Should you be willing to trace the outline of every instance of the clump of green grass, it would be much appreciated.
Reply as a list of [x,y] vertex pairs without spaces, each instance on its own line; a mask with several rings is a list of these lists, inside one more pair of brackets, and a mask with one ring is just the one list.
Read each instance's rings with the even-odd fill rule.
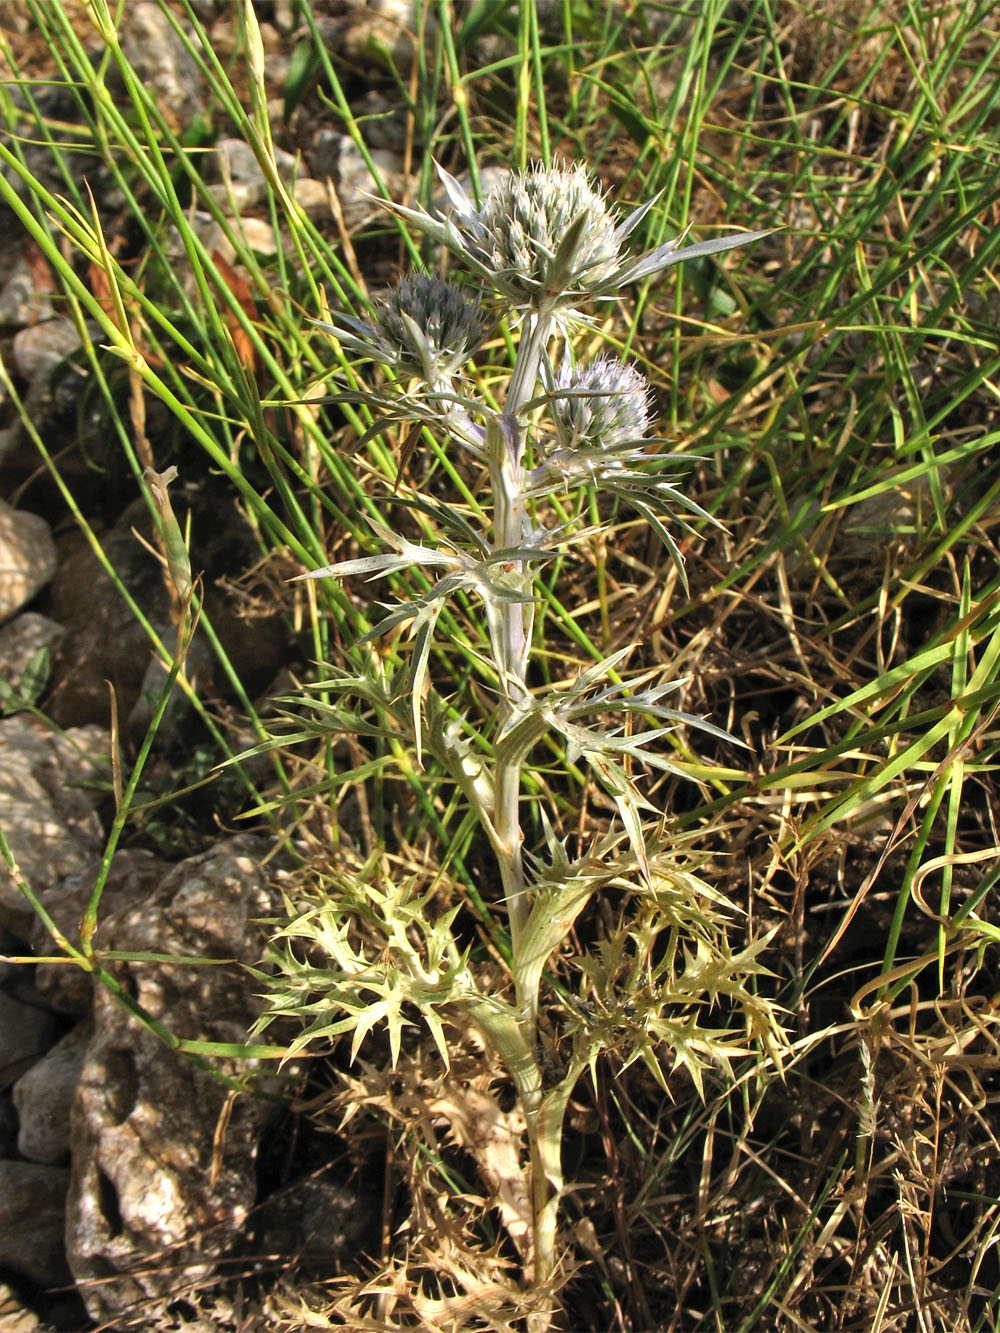
[[[996,1094],[996,1012],[989,975],[996,943],[997,457],[997,33],[991,5],[961,0],[930,10],[883,2],[844,20],[826,7],[755,0],[737,8],[713,4],[473,8],[455,25],[445,3],[423,7],[415,75],[385,75],[410,120],[414,201],[430,204],[435,157],[457,174],[468,166],[585,159],[622,202],[659,197],[634,238],[648,249],[687,226],[778,228],[745,262],[685,264],[665,282],[641,282],[595,331],[646,374],[671,451],[691,455],[690,494],[710,517],[681,541],[690,587],[630,511],[593,496],[581,512],[600,534],[542,574],[534,628],[540,686],[548,686],[636,642],[635,668],[668,663],[687,680],[677,703],[751,744],[755,755],[679,732],[661,741],[671,766],[650,796],[700,848],[699,875],[747,913],[748,929],[780,928],[763,960],[781,980],[763,994],[787,1007],[796,1040],[783,1084],[758,1088],[753,1057],[695,1097],[679,1076],[664,1095],[647,1070],[610,1049],[570,1100],[564,1154],[568,1315],[589,1325],[675,1328],[990,1327],[995,1320],[998,1146],[985,1109]],[[27,2],[73,114],[54,117],[7,42],[15,86],[3,89],[5,201],[47,260],[83,337],[83,361],[137,494],[148,496],[144,468],[201,470],[250,517],[267,580],[361,554],[397,480],[415,542],[434,516],[417,507],[456,487],[478,517],[482,475],[403,422],[378,435],[363,401],[316,406],[335,376],[354,375],[308,318],[332,308],[368,318],[363,235],[351,245],[300,215],[273,166],[269,95],[249,6],[234,9],[244,45],[233,69],[223,67],[193,13],[173,5],[213,91],[211,132],[245,137],[273,185],[269,215],[283,242],[271,261],[250,250],[118,49],[113,11],[96,0],[84,35],[60,7]],[[333,1111],[363,1153],[393,1144],[381,1267],[342,1280],[325,1306],[330,1323],[372,1316],[387,1326],[477,1325],[476,1301],[495,1327],[518,1326],[518,1273],[489,1205],[504,1181],[504,1136],[458,1135],[457,1097],[418,1040],[398,1057],[341,1073]],[[398,764],[396,742],[364,735],[280,760],[273,782],[247,787],[246,809],[320,855],[302,873],[322,884],[331,856],[384,859],[420,893],[481,902],[460,923],[502,978],[503,923],[485,894],[484,852],[460,799]],[[331,580],[284,593],[303,660],[338,661],[373,625],[365,603]],[[294,103],[329,111],[363,145],[348,87],[304,2]],[[555,744],[536,782],[580,842],[608,827],[615,812],[582,771],[555,780],[566,754]],[[459,605],[429,663],[439,691],[482,702],[482,635]],[[140,400],[162,400],[186,433],[186,456],[145,455],[114,378],[123,366]],[[74,168],[80,151],[96,157],[123,197],[137,263],[113,255],[114,221],[93,206]],[[192,200],[230,233],[240,284],[189,225]],[[477,1066],[492,1089],[505,1081],[467,1032],[448,1036],[458,1083]],[[130,831],[145,749],[123,756],[124,796],[108,848]],[[486,397],[510,373],[505,329],[499,329],[476,385]],[[377,246],[418,267],[420,245],[390,220],[375,225]],[[177,625],[197,625],[226,661],[195,580]],[[615,925],[597,905],[575,927],[582,946],[610,937]],[[233,696],[264,744],[270,727],[231,671]],[[194,282],[183,285],[165,253],[179,234]],[[158,648],[184,688],[183,639]],[[65,504],[99,549],[87,511],[64,483]],[[568,1004],[554,994],[542,1007],[543,1030]],[[37,436],[40,456],[59,483],[62,466]],[[82,940],[62,944],[101,975]],[[216,725],[220,758],[235,747]]]

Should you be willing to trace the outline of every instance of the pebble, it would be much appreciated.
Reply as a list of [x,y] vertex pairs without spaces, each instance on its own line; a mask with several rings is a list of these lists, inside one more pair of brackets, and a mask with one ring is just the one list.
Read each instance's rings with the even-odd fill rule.
[[0,1282],[0,1333],[41,1333],[38,1317],[21,1303],[9,1286]]
[[32,268],[23,260],[18,260],[0,291],[0,326],[20,327],[52,319],[53,310],[47,294],[39,289]]
[[[112,1320],[172,1293],[179,1268],[192,1283],[206,1278],[241,1233],[257,1196],[257,1146],[271,1112],[265,1100],[247,1095],[228,1105],[226,1087],[132,1019],[102,987],[94,994],[94,1035],[88,1046],[71,1115],[72,1182],[67,1209],[67,1258],[92,1318]],[[258,987],[243,964],[260,958],[264,934],[260,919],[273,913],[277,898],[262,858],[268,845],[259,839],[231,839],[169,868],[156,889],[130,910],[118,912],[109,924],[105,946],[136,958],[160,955],[165,963],[124,961],[113,964],[119,981],[153,1017],[187,1038],[234,1043],[244,1042],[256,1011]],[[178,967],[168,959],[195,955],[232,964]],[[246,1065],[216,1061],[217,1066],[232,1074]],[[207,1171],[217,1144],[215,1171]],[[224,1111],[225,1135],[217,1139]]]
[[[375,181],[358,147],[350,137],[334,131],[324,131],[318,136],[312,159],[314,174],[333,179],[346,227],[350,232],[381,213],[380,206],[367,196],[376,191]],[[402,191],[401,160],[391,151],[376,149],[369,154],[390,194],[398,198]]]
[[47,377],[63,361],[80,347],[80,337],[76,326],[70,319],[56,318],[21,329],[14,337],[12,350],[14,364],[19,374],[30,384]]
[[324,183],[309,177],[300,177],[295,181],[294,190],[294,196],[295,200],[307,215],[314,216],[330,213],[330,202],[327,187]]
[[417,23],[413,0],[369,0],[368,4],[358,4],[351,8],[347,22],[337,33],[337,47],[342,55],[357,67],[371,71],[394,68],[404,75],[412,68],[417,47],[416,37]]
[[174,30],[164,9],[152,0],[138,0],[122,9],[119,39],[124,53],[175,129],[182,127],[206,105],[204,81],[194,58]]
[[0,499],[0,624],[8,620],[34,597],[52,578],[56,569],[56,550],[48,523],[38,515],[15,509]]

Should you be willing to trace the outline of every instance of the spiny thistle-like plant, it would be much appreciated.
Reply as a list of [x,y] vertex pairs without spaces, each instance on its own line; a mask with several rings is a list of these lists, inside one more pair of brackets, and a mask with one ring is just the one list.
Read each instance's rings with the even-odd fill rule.
[[[637,369],[610,354],[577,366],[568,337],[589,302],[616,297],[625,286],[687,259],[744,245],[765,233],[740,234],[687,246],[672,241],[635,260],[624,245],[653,202],[619,222],[582,167],[537,167],[510,175],[477,207],[454,178],[441,170],[450,210],[441,216],[391,204],[397,215],[450,251],[472,282],[464,288],[421,275],[404,278],[366,323],[345,315],[322,325],[346,350],[390,368],[394,383],[357,394],[375,414],[372,436],[393,420],[422,422],[489,470],[491,510],[485,531],[457,507],[441,509],[440,536],[424,546],[373,524],[386,550],[312,570],[309,579],[386,576],[414,566],[440,574],[421,595],[389,607],[365,637],[369,642],[408,622],[412,646],[402,668],[375,654],[363,669],[330,671],[313,714],[321,730],[408,737],[419,762],[430,760],[456,784],[492,846],[506,907],[511,995],[479,981],[468,950],[460,948],[452,927],[458,907],[435,916],[430,894],[386,882],[375,856],[360,873],[341,876],[316,908],[287,925],[264,1021],[293,1014],[304,1023],[295,1051],[317,1038],[353,1032],[352,1056],[375,1024],[385,1025],[395,1062],[409,1017],[419,1013],[448,1065],[444,1018],[471,1020],[501,1059],[517,1089],[527,1139],[531,1245],[523,1255],[535,1305],[532,1327],[546,1328],[554,1306],[563,1119],[571,1090],[604,1049],[645,1063],[666,1089],[663,1055],[687,1069],[700,1090],[705,1067],[726,1068],[759,1041],[778,1057],[782,1040],[771,1009],[751,987],[761,942],[733,954],[725,943],[725,922],[736,911],[687,867],[659,811],[642,796],[633,771],[639,765],[680,773],[659,740],[679,723],[726,735],[663,702],[677,684],[655,669],[621,682],[617,675],[631,649],[622,649],[556,688],[529,688],[537,572],[576,537],[571,525],[548,527],[534,517],[537,499],[590,487],[615,493],[651,521],[683,575],[681,556],[664,522],[686,513],[712,521],[664,472],[677,462],[650,435],[652,400]],[[574,860],[539,806],[544,845],[525,850],[521,806],[533,749],[550,736],[561,736],[569,764],[583,763],[616,805],[623,828],[604,831]],[[460,593],[482,604],[499,697],[496,713],[469,718],[435,690],[429,670],[433,633],[445,601]],[[473,396],[463,370],[503,314],[519,333],[517,353],[500,412]],[[555,958],[591,897],[616,889],[623,903],[618,927],[581,958]],[[562,1003],[562,1053],[556,1065],[540,1044],[539,1009],[543,974],[558,964],[572,976],[577,998]],[[704,1023],[716,1003],[744,1018],[737,1028]]]

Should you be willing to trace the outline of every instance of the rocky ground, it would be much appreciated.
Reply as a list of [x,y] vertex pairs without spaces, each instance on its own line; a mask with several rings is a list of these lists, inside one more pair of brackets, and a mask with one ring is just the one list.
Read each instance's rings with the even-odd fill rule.
[[[46,265],[11,214],[0,214],[0,349],[12,393],[0,386],[0,825],[35,907],[12,870],[0,863],[0,1093],[0,1331],[149,1326],[151,1307],[200,1288],[224,1257],[242,1271],[281,1269],[292,1254],[331,1265],[370,1232],[372,1207],[358,1187],[301,1150],[276,1151],[267,1138],[287,1114],[276,1080],[240,1092],[241,1063],[214,1060],[211,1072],[131,1020],[107,987],[58,955],[53,929],[74,941],[98,876],[113,815],[112,691],[120,730],[114,741],[128,751],[142,735],[163,671],[122,588],[164,637],[172,634],[169,600],[159,568],[140,539],[148,522],[133,489],[88,427],[97,422],[78,357],[79,333],[64,313]],[[280,903],[268,840],[229,831],[217,788],[189,803],[186,830],[155,819],[117,851],[104,892],[95,944],[134,958],[111,965],[112,980],[176,1039],[239,1045],[258,1011],[252,979],[239,965],[260,959],[266,918]],[[208,490],[191,500],[211,512],[206,595],[231,660],[252,693],[267,691],[290,655],[282,617],[266,607],[252,613],[227,583],[251,548],[231,499]],[[372,118],[371,151],[389,180],[403,172],[402,112],[373,53],[384,43],[405,63],[413,54],[406,0],[375,5],[313,4],[331,51],[354,65],[356,94]],[[331,191],[348,231],[370,213],[369,176],[355,143],[314,106],[276,153],[300,205],[332,226]],[[180,132],[206,111],[207,90],[195,64],[155,3],[138,0],[123,7],[120,39]],[[222,138],[208,164],[220,201],[238,211],[252,246],[264,256],[276,249],[263,175],[244,142]],[[198,731],[180,701],[160,733],[149,773],[168,792],[181,768],[197,766]],[[257,5],[271,85],[280,91],[295,47],[298,6],[278,0]],[[2,16],[21,70],[43,78],[53,67],[26,5],[8,0]],[[34,432],[60,464],[122,583],[116,588],[40,462]],[[235,49],[233,6],[201,0],[194,9],[222,54]],[[84,4],[65,4],[95,58],[101,46]],[[225,711],[228,692],[204,654],[203,686]],[[56,87],[40,93],[53,117],[73,109]],[[98,193],[107,180],[95,158],[78,164]],[[46,176],[44,150],[36,149],[32,165]],[[184,969],[148,959],[188,958]]]

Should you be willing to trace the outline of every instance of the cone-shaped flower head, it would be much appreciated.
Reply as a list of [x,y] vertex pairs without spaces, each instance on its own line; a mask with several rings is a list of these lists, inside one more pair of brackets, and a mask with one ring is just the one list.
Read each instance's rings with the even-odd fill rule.
[[544,305],[565,306],[608,279],[618,267],[621,241],[603,195],[594,186],[581,166],[545,168],[538,163],[523,173],[511,173],[488,194],[480,211],[467,220],[471,251],[490,272],[497,287],[517,307],[539,308]]
[[486,314],[467,300],[461,290],[452,284],[423,274],[415,274],[402,279],[388,296],[377,302],[373,324],[368,324],[347,315],[339,315],[336,323],[315,322],[328,331],[334,333],[345,347],[390,366],[401,376],[419,376],[431,389],[448,386],[482,344],[487,332]]
[[613,356],[605,355],[580,368],[565,362],[557,372],[546,400],[555,438],[542,446],[539,465],[527,473],[526,494],[543,495],[555,488],[569,488],[599,480],[605,485],[610,477],[622,479],[633,475],[629,468],[650,461],[643,448],[652,420],[650,395],[646,380],[635,368]]
[[375,326],[376,334],[384,346],[396,350],[396,366],[404,372],[421,376],[430,384],[453,378],[482,344],[486,331],[486,319],[484,313],[468,301],[457,287],[439,279],[417,274],[403,279],[377,307]]
[[644,377],[632,366],[612,356],[600,356],[586,366],[579,368],[564,364],[556,374],[550,405],[551,418],[561,449],[617,451],[641,440],[648,432],[651,422],[649,391]]
[[439,167],[451,211],[449,216],[433,216],[421,210],[390,203],[387,207],[444,246],[517,311],[543,313],[564,324],[573,319],[582,300],[615,297],[625,285],[654,275],[672,264],[737,247],[768,234],[764,232],[743,233],[682,246],[682,237],[666,242],[637,260],[625,253],[625,241],[655,203],[655,197],[618,223],[604,198],[582,165],[534,165],[524,172],[512,172],[489,192],[479,209],[454,177]]

